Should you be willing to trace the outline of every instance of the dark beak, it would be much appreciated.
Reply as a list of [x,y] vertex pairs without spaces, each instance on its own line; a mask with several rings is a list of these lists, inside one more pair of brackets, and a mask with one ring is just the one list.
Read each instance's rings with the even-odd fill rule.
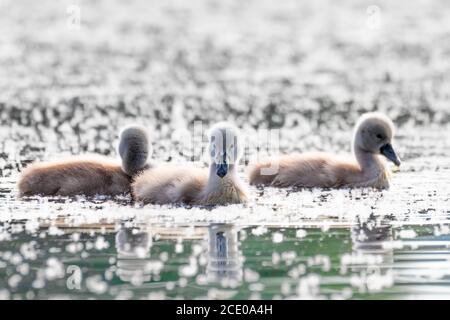
[[222,178],[227,174],[228,170],[228,164],[224,163],[217,165],[216,174],[221,178]]
[[400,166],[401,162],[397,155],[396,154],[391,144],[389,143],[380,148],[380,153],[382,154],[388,159],[393,162],[396,166]]

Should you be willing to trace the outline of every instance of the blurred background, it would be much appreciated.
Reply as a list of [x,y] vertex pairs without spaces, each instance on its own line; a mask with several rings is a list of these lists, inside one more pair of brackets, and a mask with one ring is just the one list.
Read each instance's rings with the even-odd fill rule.
[[386,112],[398,126],[399,150],[404,159],[414,158],[420,154],[447,155],[450,114],[450,31],[448,19],[450,8],[448,1],[340,1],[246,1],[228,0],[100,1],[18,1],[0,0],[0,47],[0,174],[9,176],[21,168],[22,164],[35,159],[45,159],[61,153],[74,154],[91,152],[114,155],[117,132],[123,125],[136,122],[146,125],[151,132],[156,158],[163,160],[190,160],[185,158],[173,159],[173,149],[182,151],[185,146],[183,133],[200,119],[206,127],[213,122],[229,119],[245,130],[260,128],[281,128],[281,152],[316,149],[338,152],[350,152],[351,127],[361,113],[374,110]]

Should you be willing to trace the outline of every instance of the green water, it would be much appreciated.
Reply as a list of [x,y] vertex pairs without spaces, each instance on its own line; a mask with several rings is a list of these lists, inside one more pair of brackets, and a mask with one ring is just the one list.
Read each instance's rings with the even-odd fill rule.
[[[316,228],[299,229],[291,228],[240,227],[230,224],[213,224],[195,227],[129,226],[130,222],[122,223],[101,231],[91,228],[39,228],[31,234],[20,228],[21,223],[3,227],[3,234],[9,229],[10,241],[0,241],[0,293],[2,298],[21,299],[73,298],[80,299],[194,299],[198,298],[221,299],[284,299],[288,298],[327,299],[369,298],[374,299],[399,298],[442,298],[450,296],[450,262],[449,257],[450,237],[446,235],[436,236],[432,228],[424,227],[411,228],[401,233],[390,225],[370,226],[370,221],[357,226],[324,230]],[[415,235],[414,239],[400,239],[408,236]]]

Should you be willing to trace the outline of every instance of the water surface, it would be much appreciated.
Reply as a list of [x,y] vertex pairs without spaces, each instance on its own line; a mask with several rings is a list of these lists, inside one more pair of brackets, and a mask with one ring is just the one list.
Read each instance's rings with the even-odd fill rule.
[[[450,80],[449,1],[378,1],[382,22],[379,28],[368,26],[368,3],[357,1],[245,1],[109,1],[81,2],[81,29],[67,28],[66,1],[0,1],[0,7],[8,11],[0,21],[0,271],[0,298],[25,299],[70,298],[142,299],[208,298],[335,299],[450,298],[449,274],[450,194]],[[391,190],[283,190],[250,188],[250,204],[205,209],[176,206],[143,206],[126,196],[114,199],[77,197],[71,199],[39,198],[18,200],[15,184],[22,169],[31,162],[87,153],[102,154],[114,158],[118,131],[124,125],[137,122],[148,127],[153,150],[151,161],[207,165],[188,139],[196,122],[201,121],[205,128],[217,121],[228,120],[240,127],[247,145],[253,143],[257,129],[280,129],[280,153],[317,150],[349,155],[352,128],[358,116],[369,111],[385,112],[397,126],[395,146],[404,163],[393,175]],[[242,162],[239,174],[245,179],[246,166],[252,160],[250,156]]]

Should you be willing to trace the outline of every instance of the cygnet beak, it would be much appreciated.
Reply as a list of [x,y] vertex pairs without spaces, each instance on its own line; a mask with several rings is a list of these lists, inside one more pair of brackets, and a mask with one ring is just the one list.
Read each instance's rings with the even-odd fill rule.
[[380,153],[382,154],[388,159],[393,162],[396,166],[400,166],[401,164],[401,162],[396,153],[394,149],[390,143],[388,143],[380,148]]
[[226,162],[217,165],[216,174],[221,178],[223,178],[228,172],[228,165]]

